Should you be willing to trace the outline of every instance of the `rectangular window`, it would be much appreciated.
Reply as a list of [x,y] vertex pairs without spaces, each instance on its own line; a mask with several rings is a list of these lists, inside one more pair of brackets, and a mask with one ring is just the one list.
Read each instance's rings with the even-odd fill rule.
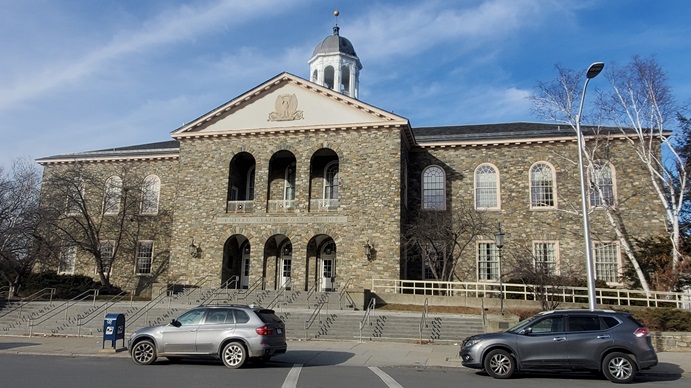
[[153,241],[138,241],[136,260],[136,274],[150,274],[153,258]]
[[478,245],[477,259],[478,265],[478,281],[499,281],[499,264],[498,251],[494,242],[480,242]]
[[111,266],[114,253],[114,241],[105,241],[100,243],[101,261],[102,266],[104,274],[110,273]]
[[535,268],[539,270],[541,273],[552,274],[558,274],[557,261],[557,242],[534,242],[534,252],[533,250]]
[[603,243],[599,242],[594,244],[595,278],[610,283],[618,283],[620,280],[620,265],[618,244],[611,242],[607,242]]
[[58,274],[74,274],[75,269],[76,257],[76,246],[67,246],[62,249],[59,256]]

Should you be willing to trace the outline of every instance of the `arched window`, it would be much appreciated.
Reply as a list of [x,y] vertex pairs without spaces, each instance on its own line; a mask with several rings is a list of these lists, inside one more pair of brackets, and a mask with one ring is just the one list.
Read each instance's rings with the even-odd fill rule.
[[160,185],[160,179],[155,175],[150,175],[145,178],[142,185],[142,193],[141,214],[146,215],[153,215],[158,214],[159,207]]
[[612,165],[606,162],[595,162],[590,169],[590,205],[596,207],[615,206],[614,185],[614,171]]
[[335,75],[335,71],[333,67],[331,66],[327,66],[324,70],[324,75],[323,86],[324,86],[329,89],[334,89]]
[[434,165],[426,168],[422,174],[422,208],[428,210],[445,210],[446,203],[445,180],[445,172],[441,167]]
[[324,199],[334,200],[339,198],[338,192],[339,186],[338,176],[339,170],[339,165],[337,161],[333,161],[326,165],[324,176],[325,176],[324,185]]
[[540,162],[532,166],[530,173],[531,207],[556,207],[554,177],[554,169],[547,163]]
[[121,196],[122,190],[122,179],[117,176],[112,176],[106,180],[104,192],[103,205],[103,214],[111,215],[120,213]]
[[475,203],[477,209],[499,209],[499,177],[496,169],[494,166],[487,164],[483,164],[478,167],[475,172]]
[[295,200],[295,193],[296,171],[296,163],[292,163],[286,168],[285,172],[284,195],[284,200]]

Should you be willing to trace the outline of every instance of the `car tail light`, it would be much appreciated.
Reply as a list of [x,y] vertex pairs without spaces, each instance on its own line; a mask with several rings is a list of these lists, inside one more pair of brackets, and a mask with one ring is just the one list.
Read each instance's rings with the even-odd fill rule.
[[260,335],[267,336],[272,334],[273,332],[272,328],[271,330],[267,325],[265,325],[255,329],[256,333]]
[[644,327],[639,327],[633,334],[637,337],[641,337],[649,335],[650,333],[648,329]]

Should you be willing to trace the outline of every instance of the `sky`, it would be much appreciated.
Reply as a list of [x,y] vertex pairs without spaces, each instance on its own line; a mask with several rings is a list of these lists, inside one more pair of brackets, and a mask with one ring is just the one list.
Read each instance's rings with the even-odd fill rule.
[[[531,121],[545,122],[531,112],[531,104],[526,97],[536,92],[536,83],[556,78],[555,65],[584,72],[593,61],[624,65],[635,55],[654,58],[667,74],[670,87],[679,103],[691,103],[691,22],[691,1],[685,0],[361,0],[0,0],[0,166],[10,166],[12,161],[170,140],[170,132],[285,71],[309,79],[308,61],[316,45],[332,33],[332,28],[337,22],[341,35],[351,41],[364,67],[360,74],[360,100],[409,119],[414,127]],[[589,88],[607,89],[608,83],[603,76],[590,81]]]

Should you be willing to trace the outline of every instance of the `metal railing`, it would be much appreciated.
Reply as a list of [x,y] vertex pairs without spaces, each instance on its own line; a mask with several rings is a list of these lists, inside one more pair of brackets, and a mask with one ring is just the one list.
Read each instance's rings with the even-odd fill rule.
[[[200,304],[220,304],[217,302],[222,301],[225,303],[227,301],[233,302],[233,298],[237,303],[238,293],[236,288],[240,278],[236,275],[229,279],[225,282],[218,288],[211,290],[206,298],[202,299]],[[225,293],[225,297],[222,298],[218,296],[223,293]],[[231,285],[236,286],[231,289]],[[228,290],[232,290],[232,296],[230,291]]]
[[328,315],[328,310],[329,294],[327,293],[322,294],[317,302],[317,305],[309,318],[305,321],[304,326],[304,339],[307,340],[308,338],[308,331],[317,318],[319,319],[319,322],[321,322],[321,312],[324,305],[327,305],[326,312]]
[[354,279],[353,278],[349,278],[346,282],[341,289],[339,293],[339,309],[343,309],[343,302],[345,298],[346,303],[351,306],[355,306],[355,302],[347,291],[349,286],[352,285]]
[[306,296],[307,304],[308,309],[310,306],[311,305],[310,300],[315,294],[318,287],[318,285],[316,281],[308,288]]
[[101,316],[100,313],[103,312],[103,316],[108,313],[108,309],[114,305],[122,300],[127,294],[127,292],[123,291],[118,294],[114,296],[110,299],[100,306],[88,312],[84,315],[80,314],[77,315],[77,329],[78,327],[77,335],[81,337],[81,330],[83,326],[89,323],[94,319]]
[[0,314],[0,318],[7,316],[17,311],[17,319],[22,319],[23,308],[31,302],[38,300],[44,300],[47,295],[49,304],[52,305],[53,298],[56,292],[56,288],[44,288],[31,295],[24,298],[19,301],[17,305],[7,310]]
[[168,289],[162,289],[156,297],[152,298],[152,300],[142,307],[135,311],[132,315],[127,317],[127,322],[125,327],[128,328],[137,320],[143,316],[144,316],[145,324],[148,325],[148,314],[151,309],[156,306],[167,298],[168,300],[168,307],[169,309],[172,297],[168,291]]
[[362,342],[362,331],[365,326],[369,326],[371,325],[370,320],[371,316],[374,314],[376,307],[376,300],[375,298],[371,298],[366,309],[363,317],[359,324],[359,332],[360,342]]
[[296,208],[296,200],[268,200],[268,207],[267,211],[272,212],[293,212]]
[[423,303],[423,308],[419,325],[419,336],[420,344],[422,344],[422,335],[423,329],[427,327],[427,318],[429,306],[428,303],[428,298],[425,298],[424,305]]
[[[283,308],[285,300],[285,294],[287,289],[291,287],[292,283],[292,279],[287,280],[277,291],[276,295],[271,302],[269,302],[266,308],[273,309],[278,304],[280,308],[280,312],[283,312]],[[279,300],[280,297],[280,302]]]
[[[506,300],[516,300],[535,301],[538,293],[544,293],[553,301],[577,304],[588,304],[588,287],[542,286],[514,283],[508,283],[460,282],[428,281],[385,279],[372,279],[371,292],[385,292],[401,294],[455,297],[486,298],[500,298],[503,293]],[[631,306],[689,308],[688,294],[677,292],[651,291],[608,288],[596,288],[596,303],[602,305]]]
[[89,298],[92,298],[92,306],[96,307],[96,298],[99,292],[97,289],[92,289],[85,291],[73,298],[57,306],[53,309],[39,316],[29,318],[29,335],[31,338],[33,331],[33,327],[43,323],[49,319],[64,311],[65,313],[65,320],[67,320],[70,307]]
[[246,213],[253,212],[254,203],[252,199],[248,201],[227,201],[227,213]]
[[265,279],[262,277],[256,280],[246,289],[239,291],[238,296],[238,300],[242,299],[245,303],[248,296],[249,296],[257,289],[261,286],[262,290],[263,288],[265,283]]

